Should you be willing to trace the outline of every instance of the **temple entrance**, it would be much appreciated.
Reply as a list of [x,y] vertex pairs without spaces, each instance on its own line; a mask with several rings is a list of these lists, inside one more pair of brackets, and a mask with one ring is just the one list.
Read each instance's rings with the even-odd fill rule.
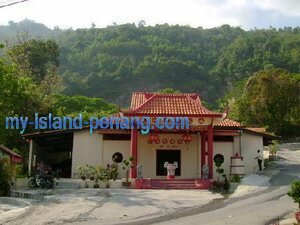
[[172,163],[176,162],[178,163],[178,167],[175,171],[175,176],[180,176],[181,174],[181,151],[179,150],[169,150],[158,149],[156,152],[156,175],[159,176],[165,176],[167,175],[167,171],[165,167],[164,169],[164,163],[167,162]]

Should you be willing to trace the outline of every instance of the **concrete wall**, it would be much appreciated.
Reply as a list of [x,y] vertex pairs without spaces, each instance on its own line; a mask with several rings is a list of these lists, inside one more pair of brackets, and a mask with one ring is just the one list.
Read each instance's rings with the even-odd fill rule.
[[[192,142],[189,144],[178,144],[177,140],[182,138],[182,134],[160,134],[160,140],[167,139],[174,139],[176,142],[175,144],[162,144],[148,144],[148,136],[139,134],[138,137],[138,163],[141,163],[143,167],[143,176],[151,178],[163,178],[160,176],[156,176],[156,153],[157,149],[176,149],[181,150],[181,176],[177,178],[193,178],[198,177],[201,171],[200,158],[201,160],[200,150],[201,138],[200,134],[192,135]],[[82,131],[74,132],[72,162],[72,178],[76,175],[78,166],[87,164],[94,165],[104,165],[113,163],[112,156],[116,151],[122,153],[124,158],[128,158],[130,153],[130,140],[123,141],[111,140],[103,141],[103,136],[95,133],[91,135],[87,129]],[[252,173],[254,168],[257,164],[257,160],[253,159],[257,156],[256,149],[263,149],[263,140],[261,136],[259,136],[247,133],[242,133],[241,140],[241,150],[244,157],[245,173],[248,174]],[[229,175],[230,171],[230,157],[239,151],[239,137],[235,137],[233,142],[214,142],[214,155],[219,153],[224,155],[225,161],[222,167],[225,171],[225,174]],[[119,169],[120,177],[125,177],[125,173],[120,164]],[[216,167],[214,167],[214,179],[216,176]]]
[[143,176],[153,178],[162,178],[165,176],[156,176],[156,153],[157,149],[172,149],[181,150],[181,176],[178,176],[178,178],[193,178],[198,177],[198,173],[200,166],[200,160],[199,147],[198,142],[199,143],[198,135],[192,135],[192,140],[190,144],[178,144],[177,140],[182,138],[182,134],[160,134],[160,140],[167,139],[169,140],[173,138],[176,142],[175,144],[162,144],[164,143],[156,144],[147,144],[148,136],[139,134],[138,139],[138,163],[141,163],[143,166]]
[[[234,152],[234,142],[214,142],[214,156],[217,154],[222,154],[224,157],[224,162],[221,167],[222,168],[224,169],[224,175],[225,173],[228,177],[230,173],[230,157],[233,156]],[[215,180],[218,174],[216,172],[217,167],[214,164],[214,167],[213,176]]]
[[241,135],[236,136],[232,137],[234,138],[233,146],[234,150],[234,154],[233,154],[234,156],[237,152],[240,156],[241,144],[241,140],[240,142],[241,138]]
[[[113,163],[112,158],[113,154],[117,152],[118,152],[122,153],[123,157],[123,159],[127,159],[129,157],[130,153],[130,140],[104,140],[103,143],[103,157],[102,166],[106,166],[107,164],[111,164]],[[122,168],[122,163],[120,163],[119,165],[118,163],[119,178],[125,177],[126,176],[125,172]]]
[[241,136],[241,144],[242,148],[241,151],[243,158],[244,156],[245,174],[247,175],[253,173],[253,171],[255,167],[257,164],[257,160],[253,158],[257,157],[257,152],[258,148],[262,153],[263,147],[263,138],[264,137],[244,132]]
[[96,133],[91,134],[90,135],[89,130],[83,130],[75,132],[74,133],[73,142],[72,163],[72,177],[78,177],[78,174],[77,167],[80,166],[87,164],[92,165],[101,165],[102,161],[102,148],[103,140],[102,135],[100,135]]

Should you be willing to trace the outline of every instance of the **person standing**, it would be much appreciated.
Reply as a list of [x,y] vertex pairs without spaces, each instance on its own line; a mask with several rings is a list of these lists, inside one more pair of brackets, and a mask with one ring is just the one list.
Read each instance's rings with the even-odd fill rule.
[[257,159],[258,164],[259,168],[259,171],[262,171],[262,168],[263,156],[260,150],[257,150],[257,157],[254,159]]

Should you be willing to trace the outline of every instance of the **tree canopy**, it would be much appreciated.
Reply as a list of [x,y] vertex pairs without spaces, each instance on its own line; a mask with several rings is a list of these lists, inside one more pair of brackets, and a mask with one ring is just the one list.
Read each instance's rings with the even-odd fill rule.
[[[0,62],[0,115],[44,113],[51,112],[61,115],[66,114],[70,115],[83,112],[87,114],[107,115],[117,111],[117,106],[128,107],[132,91],[152,91],[165,93],[184,92],[198,92],[206,106],[216,110],[220,107],[228,106],[231,110],[230,116],[247,125],[264,126],[277,133],[285,133],[289,128],[284,125],[299,126],[299,93],[300,53],[300,28],[264,29],[245,30],[227,25],[211,29],[193,28],[186,26],[171,26],[167,24],[152,26],[147,26],[142,22],[138,25],[133,24],[115,25],[104,28],[72,29],[63,30],[58,28],[50,29],[41,24],[26,20],[19,23],[10,22],[8,26],[0,26],[0,38],[6,46],[5,50],[0,50],[1,57]],[[0,140],[7,140],[6,133],[0,130]]]
[[[184,92],[197,92],[201,94],[201,98],[217,109],[217,99],[222,98],[227,91],[231,90],[235,83],[251,76],[258,71],[272,67],[284,69],[291,73],[300,73],[300,31],[299,27],[294,28],[286,27],[278,29],[273,28],[267,29],[257,29],[246,31],[238,27],[233,27],[226,25],[210,29],[194,28],[187,26],[171,26],[167,24],[152,26],[129,24],[109,26],[105,28],[73,29],[62,30],[58,28],[50,29],[41,24],[26,20],[19,23],[10,22],[9,26],[0,26],[0,40],[18,35],[18,30],[28,30],[28,38],[51,38],[59,45],[59,72],[64,80],[65,88],[63,93],[67,95],[83,95],[91,97],[99,97],[124,107],[129,105],[131,91],[155,91],[166,88],[171,88]],[[50,58],[58,52],[53,47],[47,56]],[[41,52],[38,58],[45,59],[45,52]]]
[[300,76],[295,74],[289,74],[286,70],[273,68],[259,71],[249,78],[244,82],[236,87],[227,98],[229,106],[232,111],[230,115],[234,118],[242,122],[246,125],[251,126],[266,127],[277,134],[283,134],[285,129],[300,125],[299,120],[300,98]]

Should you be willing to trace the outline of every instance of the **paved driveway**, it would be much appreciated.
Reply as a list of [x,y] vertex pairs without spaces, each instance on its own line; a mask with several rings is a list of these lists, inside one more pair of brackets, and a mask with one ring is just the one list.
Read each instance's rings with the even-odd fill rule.
[[278,155],[282,158],[280,161],[273,165],[270,171],[266,171],[266,173],[276,173],[270,179],[271,186],[265,190],[258,192],[254,194],[235,199],[232,199],[210,204],[210,210],[207,212],[200,208],[198,212],[194,212],[193,215],[182,215],[178,218],[165,218],[165,221],[161,222],[160,223],[158,218],[157,222],[153,221],[151,223],[162,225],[200,225],[239,225],[243,224],[248,225],[260,225],[267,224],[277,218],[280,218],[298,208],[286,194],[293,179],[299,179],[300,173],[300,151],[280,151]]
[[242,224],[257,225],[264,224],[273,219],[284,215],[294,210],[296,206],[286,194],[291,180],[297,178],[300,174],[300,151],[286,151],[278,153],[283,159],[270,168],[259,175],[264,175],[271,176],[270,182],[271,186],[258,187],[255,191],[245,196],[241,196],[227,199],[219,195],[203,190],[143,190],[111,189],[82,189],[65,191],[62,193],[55,193],[46,197],[44,201],[38,202],[22,210],[10,210],[10,213],[4,211],[0,212],[0,224],[80,224],[99,225],[103,224],[107,225],[112,224],[149,224],[172,225],[180,224],[191,225],[225,225],[223,224],[238,225]]
[[58,224],[84,222],[99,224],[114,224],[124,222],[130,222],[143,219],[148,219],[163,215],[176,211],[203,205],[207,204],[214,199],[223,197],[218,194],[214,194],[205,190],[140,190],[118,189],[77,189],[61,194],[54,194],[46,196],[44,200],[33,205],[21,213],[17,212],[14,214],[10,213],[8,217],[6,213],[0,214],[0,224]]

